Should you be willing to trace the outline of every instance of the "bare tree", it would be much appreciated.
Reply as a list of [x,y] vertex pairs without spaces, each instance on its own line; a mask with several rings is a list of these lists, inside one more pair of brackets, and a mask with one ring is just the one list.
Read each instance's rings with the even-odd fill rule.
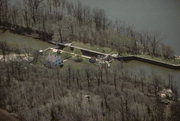
[[152,49],[152,55],[157,56],[158,53],[157,53],[160,42],[160,40],[155,37],[157,36],[154,36],[150,41],[151,51]]
[[88,87],[88,90],[90,88],[91,84],[90,85],[91,82],[90,77],[91,79],[91,74],[89,70],[87,69],[85,70],[87,83]]
[[60,23],[59,22],[58,28],[59,40],[61,43],[64,42],[63,29],[62,31],[63,25]]
[[18,20],[17,22],[18,18],[18,11],[19,13],[18,8],[14,7],[13,6],[10,10],[12,12],[9,13],[10,15],[11,20],[10,18],[11,22],[11,24],[16,25],[18,25]]
[[174,50],[172,49],[173,48],[167,45],[162,44],[162,56],[166,59],[172,59],[174,56]]
[[29,12],[27,4],[26,5],[26,0],[24,0],[24,4],[23,13],[22,14],[25,26],[25,27],[29,28],[30,27],[30,23]]
[[85,22],[91,24],[92,20],[91,9],[87,6],[83,6],[83,17],[84,21],[87,21]]
[[38,15],[41,4],[44,0],[24,0],[25,5],[28,7],[28,11],[30,15],[32,20],[33,20],[33,24],[36,24],[38,19]]
[[8,16],[9,8],[8,3],[9,5],[9,0],[0,0],[0,23],[4,22],[8,22]]
[[62,20],[62,19],[64,15],[64,10],[66,2],[65,0],[52,0],[53,7],[55,8],[55,11],[54,11],[56,19],[59,21]]
[[107,20],[106,15],[104,10],[100,9],[94,9],[93,11],[93,15],[94,21],[96,25],[96,29],[99,30],[103,29],[104,30],[105,30],[107,22]]
[[66,4],[67,14],[71,16],[73,16],[74,12],[73,12],[75,8],[75,5],[71,2],[67,2]]
[[74,11],[74,15],[77,19],[80,24],[83,22],[83,7],[81,2],[79,1],[78,0],[77,5],[75,5]]
[[5,41],[0,41],[0,49],[2,53],[4,62],[5,62],[6,58],[6,55],[9,54],[10,50],[9,46],[8,45]]
[[149,46],[150,38],[148,34],[149,33],[143,33],[145,34],[141,35],[140,40],[143,46],[143,53],[149,53]]
[[159,76],[155,75],[153,75],[152,81],[154,93],[157,97],[157,95],[160,89],[161,83],[161,78]]

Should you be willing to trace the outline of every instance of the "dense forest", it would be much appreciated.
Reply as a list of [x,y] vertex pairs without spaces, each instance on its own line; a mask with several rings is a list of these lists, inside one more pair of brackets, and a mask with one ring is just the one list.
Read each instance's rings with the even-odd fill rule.
[[[11,55],[7,54],[13,52],[17,54],[22,53],[31,54],[34,59],[30,64],[24,61],[0,61],[0,108],[7,110],[14,116],[22,121],[82,121],[86,120],[91,121],[178,121],[180,117],[178,97],[177,96],[177,89],[171,76],[168,74],[169,81],[165,82],[160,76],[153,74],[149,78],[145,78],[145,72],[143,71],[136,75],[129,72],[124,68],[124,62],[114,62],[110,68],[106,64],[98,65],[90,64],[75,63],[66,65],[62,68],[48,68],[38,63],[37,59],[41,56],[37,52],[27,48],[15,49],[11,48],[6,43],[2,42],[0,44],[0,48],[4,56],[5,60]],[[171,89],[175,95],[169,98],[167,103],[163,102],[158,94],[164,89]]]
[[111,48],[115,50],[120,54],[126,53],[131,54],[146,54],[154,56],[158,56],[162,57],[166,59],[170,59],[174,58],[174,51],[170,46],[163,44],[157,34],[152,34],[147,32],[143,33],[135,32],[134,27],[123,24],[120,20],[115,21],[111,21],[107,16],[104,10],[97,8],[91,8],[85,5],[78,1],[64,0],[17,0],[16,2],[12,0],[0,0],[0,22],[1,28],[11,30],[17,33],[24,34],[38,34],[38,37],[44,40],[50,40],[62,42],[68,42],[77,41],[85,43],[89,43],[92,45],[98,45],[103,47],[107,47]]
[[[139,72],[138,75],[131,73],[125,69],[124,62],[114,61],[110,68],[105,64],[98,65],[87,62],[88,63],[73,62],[73,64],[68,64],[61,68],[48,68],[37,62],[40,56],[39,52],[30,48],[15,48],[9,45],[5,42],[0,42],[0,51],[2,58],[0,61],[0,108],[8,111],[15,117],[21,121],[108,121],[179,121],[180,117],[180,103],[178,100],[177,87],[171,75],[166,75],[169,82],[165,82],[160,76],[153,74],[149,77],[145,79],[145,71]],[[45,41],[70,42],[74,41],[86,43],[114,49],[120,54],[145,54],[162,57],[166,59],[170,59],[174,58],[174,52],[171,47],[162,43],[160,39],[157,35],[149,33],[140,33],[135,31],[131,26],[125,25],[118,21],[114,22],[108,19],[104,10],[97,8],[91,8],[78,1],[62,0],[17,0],[18,3],[12,0],[0,0],[0,29],[5,30],[9,30],[16,33],[41,39]],[[12,53],[17,54],[26,54],[33,57],[33,61],[30,63],[22,60],[14,61],[6,61]],[[164,89],[172,89],[173,95],[168,98],[167,102],[161,101],[160,92]]]

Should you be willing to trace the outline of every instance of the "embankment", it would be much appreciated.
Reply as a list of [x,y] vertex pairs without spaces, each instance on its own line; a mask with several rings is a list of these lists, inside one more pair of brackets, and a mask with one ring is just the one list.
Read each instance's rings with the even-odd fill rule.
[[52,40],[52,38],[53,34],[51,33],[49,33],[33,29],[32,28],[24,27],[12,24],[5,22],[7,23],[2,23],[1,21],[0,25],[0,29],[5,31],[8,30],[14,33],[27,36],[37,39],[40,39],[44,41]]
[[121,57],[115,58],[120,61],[132,61],[133,60],[142,62],[152,64],[154,65],[163,67],[175,70],[180,70],[180,65],[178,65],[167,63],[164,62],[151,59],[143,58],[144,57],[132,56],[125,56]]
[[[180,65],[178,65],[167,63],[160,61],[155,60],[141,57],[133,55],[131,56],[122,56],[114,58],[116,57],[113,58],[120,61],[133,61],[131,60],[140,61],[146,63],[152,64],[158,66],[159,66],[170,69],[176,70],[180,70]],[[82,51],[83,55],[94,57],[102,56],[106,56],[108,54],[99,52],[96,51],[90,50],[87,49],[74,46],[69,46],[69,47],[73,50],[74,48],[79,49]],[[63,44],[61,43],[57,43],[59,44],[52,42],[49,43],[57,45],[59,46],[59,49],[63,49],[63,48],[68,46],[68,45]]]

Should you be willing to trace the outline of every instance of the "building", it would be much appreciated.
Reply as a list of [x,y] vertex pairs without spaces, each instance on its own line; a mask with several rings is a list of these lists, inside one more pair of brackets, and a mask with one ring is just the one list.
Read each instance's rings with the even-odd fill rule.
[[63,60],[59,55],[51,54],[50,54],[46,57],[45,64],[47,67],[59,67],[63,66]]

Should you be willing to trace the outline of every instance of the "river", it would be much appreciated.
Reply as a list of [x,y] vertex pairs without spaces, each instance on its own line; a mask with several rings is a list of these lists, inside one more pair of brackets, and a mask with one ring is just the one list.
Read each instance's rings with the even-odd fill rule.
[[[140,32],[144,32],[159,33],[162,40],[167,44],[174,48],[175,52],[176,55],[180,55],[180,0],[79,0],[81,1],[85,4],[90,6],[92,8],[96,7],[104,9],[106,11],[107,15],[111,20],[115,20],[118,19],[125,23],[125,24],[134,26],[136,30]],[[169,77],[168,75],[172,75],[172,79],[175,83],[177,90],[178,88],[179,95],[180,97],[180,71],[177,71],[157,66],[136,61],[131,61],[126,64],[126,68],[133,73],[137,74],[138,75],[142,71],[144,71],[146,75],[146,78],[149,78],[152,74],[160,76],[163,80],[167,82]]]
[[169,69],[162,67],[154,65],[141,62],[137,61],[130,61],[124,64],[126,65],[124,66],[126,70],[130,73],[132,73],[132,74],[137,76],[137,78],[140,76],[142,76],[144,72],[144,74],[146,79],[144,80],[148,80],[152,78],[152,76],[155,76],[163,82],[168,83],[169,81],[169,79],[171,79],[175,88],[178,90],[178,95],[180,98],[180,71],[176,71],[176,70]]
[[108,17],[113,20],[120,19],[123,23],[124,21],[127,25],[131,25],[134,26],[137,31],[142,32],[147,32],[156,33],[160,34],[160,38],[167,44],[173,47],[175,51],[176,55],[180,55],[180,26],[180,0],[79,0],[81,1],[85,4],[89,5],[91,8],[96,7],[104,9],[106,12]]

